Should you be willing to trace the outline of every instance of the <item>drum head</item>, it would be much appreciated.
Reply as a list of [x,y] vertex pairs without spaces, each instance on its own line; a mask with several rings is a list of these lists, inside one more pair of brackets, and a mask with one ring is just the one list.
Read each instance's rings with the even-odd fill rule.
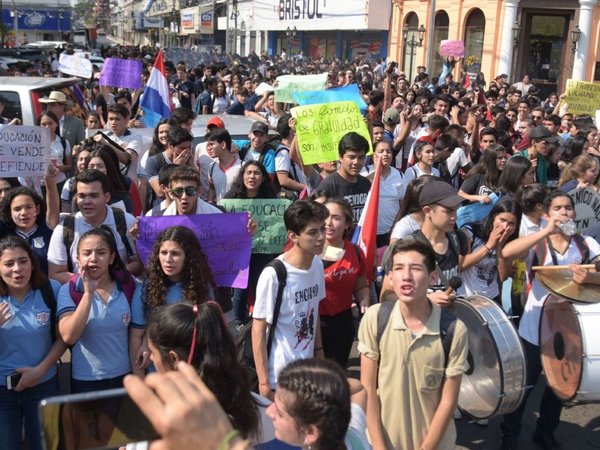
[[491,300],[484,297],[473,296],[466,299],[457,299],[454,304],[453,311],[466,326],[468,332],[469,350],[467,358],[468,368],[462,379],[459,397],[459,407],[471,416],[477,419],[483,419],[492,416],[496,411],[499,405],[499,400],[503,391],[499,354],[488,326],[484,325],[487,319],[479,312],[484,308],[489,308]]
[[543,309],[540,325],[540,346],[542,365],[549,385],[560,400],[567,401],[573,399],[576,395],[580,384],[583,367],[583,341],[578,318],[576,312],[571,303],[552,294],[547,296]]

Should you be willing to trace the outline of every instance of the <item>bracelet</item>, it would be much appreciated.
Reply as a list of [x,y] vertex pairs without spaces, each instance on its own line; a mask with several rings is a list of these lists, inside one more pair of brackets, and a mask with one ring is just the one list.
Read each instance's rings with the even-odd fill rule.
[[218,448],[218,450],[228,450],[230,447],[233,440],[239,437],[241,437],[241,434],[239,430],[233,429],[228,433],[226,434]]
[[492,250],[487,247],[488,246],[484,244],[483,246],[487,251],[488,253],[492,253]]

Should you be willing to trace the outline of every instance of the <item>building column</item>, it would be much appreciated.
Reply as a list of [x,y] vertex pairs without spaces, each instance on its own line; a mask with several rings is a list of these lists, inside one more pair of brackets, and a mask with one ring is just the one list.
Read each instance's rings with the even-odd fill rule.
[[501,49],[497,74],[490,74],[491,77],[501,74],[507,74],[510,81],[513,64],[513,53],[514,45],[512,28],[517,18],[517,13],[519,0],[506,0],[501,41]]
[[579,21],[578,26],[582,33],[577,45],[573,66],[572,79],[575,80],[585,80],[586,64],[588,57],[589,43],[592,33],[592,28],[593,8],[598,4],[597,0],[579,0],[580,7],[579,14]]
[[262,45],[263,39],[263,31],[257,30],[256,33],[255,45],[255,49],[254,50],[257,55],[261,55],[261,53],[263,49],[263,43]]

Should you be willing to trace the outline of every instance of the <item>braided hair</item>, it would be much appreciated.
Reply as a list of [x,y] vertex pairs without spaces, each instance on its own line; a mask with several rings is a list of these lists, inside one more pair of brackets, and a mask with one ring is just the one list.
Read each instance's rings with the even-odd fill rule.
[[297,427],[302,428],[313,424],[319,431],[319,436],[313,447],[322,450],[345,450],[344,440],[351,419],[350,394],[350,389],[344,372],[338,364],[331,360],[304,359],[295,361],[286,366],[281,372],[278,378],[278,389],[283,389],[290,394],[285,396],[284,404],[289,415],[297,422]]

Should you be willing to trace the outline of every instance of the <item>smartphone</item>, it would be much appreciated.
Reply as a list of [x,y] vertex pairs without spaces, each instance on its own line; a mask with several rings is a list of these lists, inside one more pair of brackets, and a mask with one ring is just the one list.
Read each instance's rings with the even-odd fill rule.
[[10,390],[15,389],[19,382],[22,376],[22,374],[18,372],[13,372],[6,377],[6,385],[8,390]]
[[40,401],[40,415],[42,427],[42,441],[46,450],[76,450],[109,449],[118,448],[129,443],[154,440],[159,437],[152,426],[143,414],[122,388],[102,391],[53,397]]

